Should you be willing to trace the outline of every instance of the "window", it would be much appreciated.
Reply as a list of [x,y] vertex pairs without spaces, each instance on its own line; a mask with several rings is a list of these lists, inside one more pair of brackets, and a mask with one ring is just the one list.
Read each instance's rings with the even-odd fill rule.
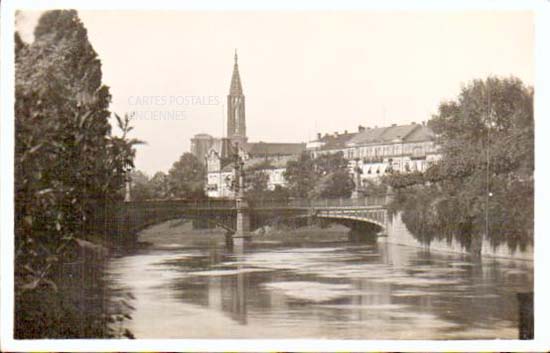
[[415,159],[425,159],[426,157],[425,149],[419,146],[415,146],[413,149],[412,154],[412,158]]

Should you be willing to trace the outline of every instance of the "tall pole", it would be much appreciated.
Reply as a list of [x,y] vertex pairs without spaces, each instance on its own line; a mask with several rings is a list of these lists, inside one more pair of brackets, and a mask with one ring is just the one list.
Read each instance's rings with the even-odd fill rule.
[[124,202],[130,202],[131,200],[131,178],[130,173],[128,170],[126,173],[125,180],[125,193]]
[[489,184],[490,180],[489,176],[490,170],[490,153],[489,149],[490,141],[491,117],[491,104],[490,89],[489,84],[490,82],[488,77],[486,86],[487,92],[487,105],[486,116],[487,122],[486,145],[486,196],[485,219],[485,235],[488,240],[489,236],[489,205],[490,191]]

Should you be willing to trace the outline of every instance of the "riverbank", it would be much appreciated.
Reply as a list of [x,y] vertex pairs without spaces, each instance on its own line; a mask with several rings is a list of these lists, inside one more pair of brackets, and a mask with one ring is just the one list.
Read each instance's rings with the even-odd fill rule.
[[14,331],[14,336],[19,339],[58,338],[104,338],[115,337],[114,333],[109,331],[107,324],[111,318],[106,303],[106,286],[103,277],[104,267],[108,260],[108,251],[106,247],[85,240],[76,240],[66,248],[64,255],[50,268],[51,280],[49,287],[45,285],[19,292],[15,299],[15,311],[16,317]]
[[[416,238],[409,230],[401,218],[401,213],[396,213],[389,222],[387,232],[387,237],[381,239],[381,241],[392,244],[409,246],[423,249],[431,251],[444,252],[471,255],[470,251],[454,239],[450,241],[436,239],[432,239],[429,243],[423,243]],[[518,246],[514,249],[509,248],[505,243],[495,247],[491,245],[488,239],[483,238],[480,245],[481,249],[481,257],[487,258],[528,261],[533,262],[534,258],[534,253],[533,246],[529,245],[523,249]]]

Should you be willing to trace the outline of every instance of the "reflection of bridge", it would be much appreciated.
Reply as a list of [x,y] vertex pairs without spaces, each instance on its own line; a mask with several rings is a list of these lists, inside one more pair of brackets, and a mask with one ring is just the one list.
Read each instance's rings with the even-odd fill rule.
[[226,229],[234,237],[246,237],[249,232],[266,225],[279,222],[291,222],[297,225],[307,224],[314,219],[342,224],[356,231],[370,235],[374,235],[387,228],[386,197],[372,198],[316,200],[293,200],[289,202],[264,201],[248,203],[244,200],[213,199],[203,200],[162,200],[120,203],[111,207],[107,210],[99,210],[100,214],[94,222],[96,230],[112,237],[120,237],[124,239],[134,239],[135,234],[141,230],[151,225],[172,219],[199,219]]

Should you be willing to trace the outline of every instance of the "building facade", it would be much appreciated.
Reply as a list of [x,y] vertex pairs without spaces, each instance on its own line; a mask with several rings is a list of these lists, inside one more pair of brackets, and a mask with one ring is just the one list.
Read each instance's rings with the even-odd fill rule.
[[407,173],[417,171],[422,172],[441,157],[434,132],[424,124],[411,123],[406,125],[394,125],[387,127],[366,128],[359,125],[357,132],[350,133],[346,132],[322,135],[318,134],[317,139],[307,144],[307,150],[315,157],[324,154],[341,152],[345,158],[350,161],[350,171],[361,174],[359,178],[361,184],[392,172]]

